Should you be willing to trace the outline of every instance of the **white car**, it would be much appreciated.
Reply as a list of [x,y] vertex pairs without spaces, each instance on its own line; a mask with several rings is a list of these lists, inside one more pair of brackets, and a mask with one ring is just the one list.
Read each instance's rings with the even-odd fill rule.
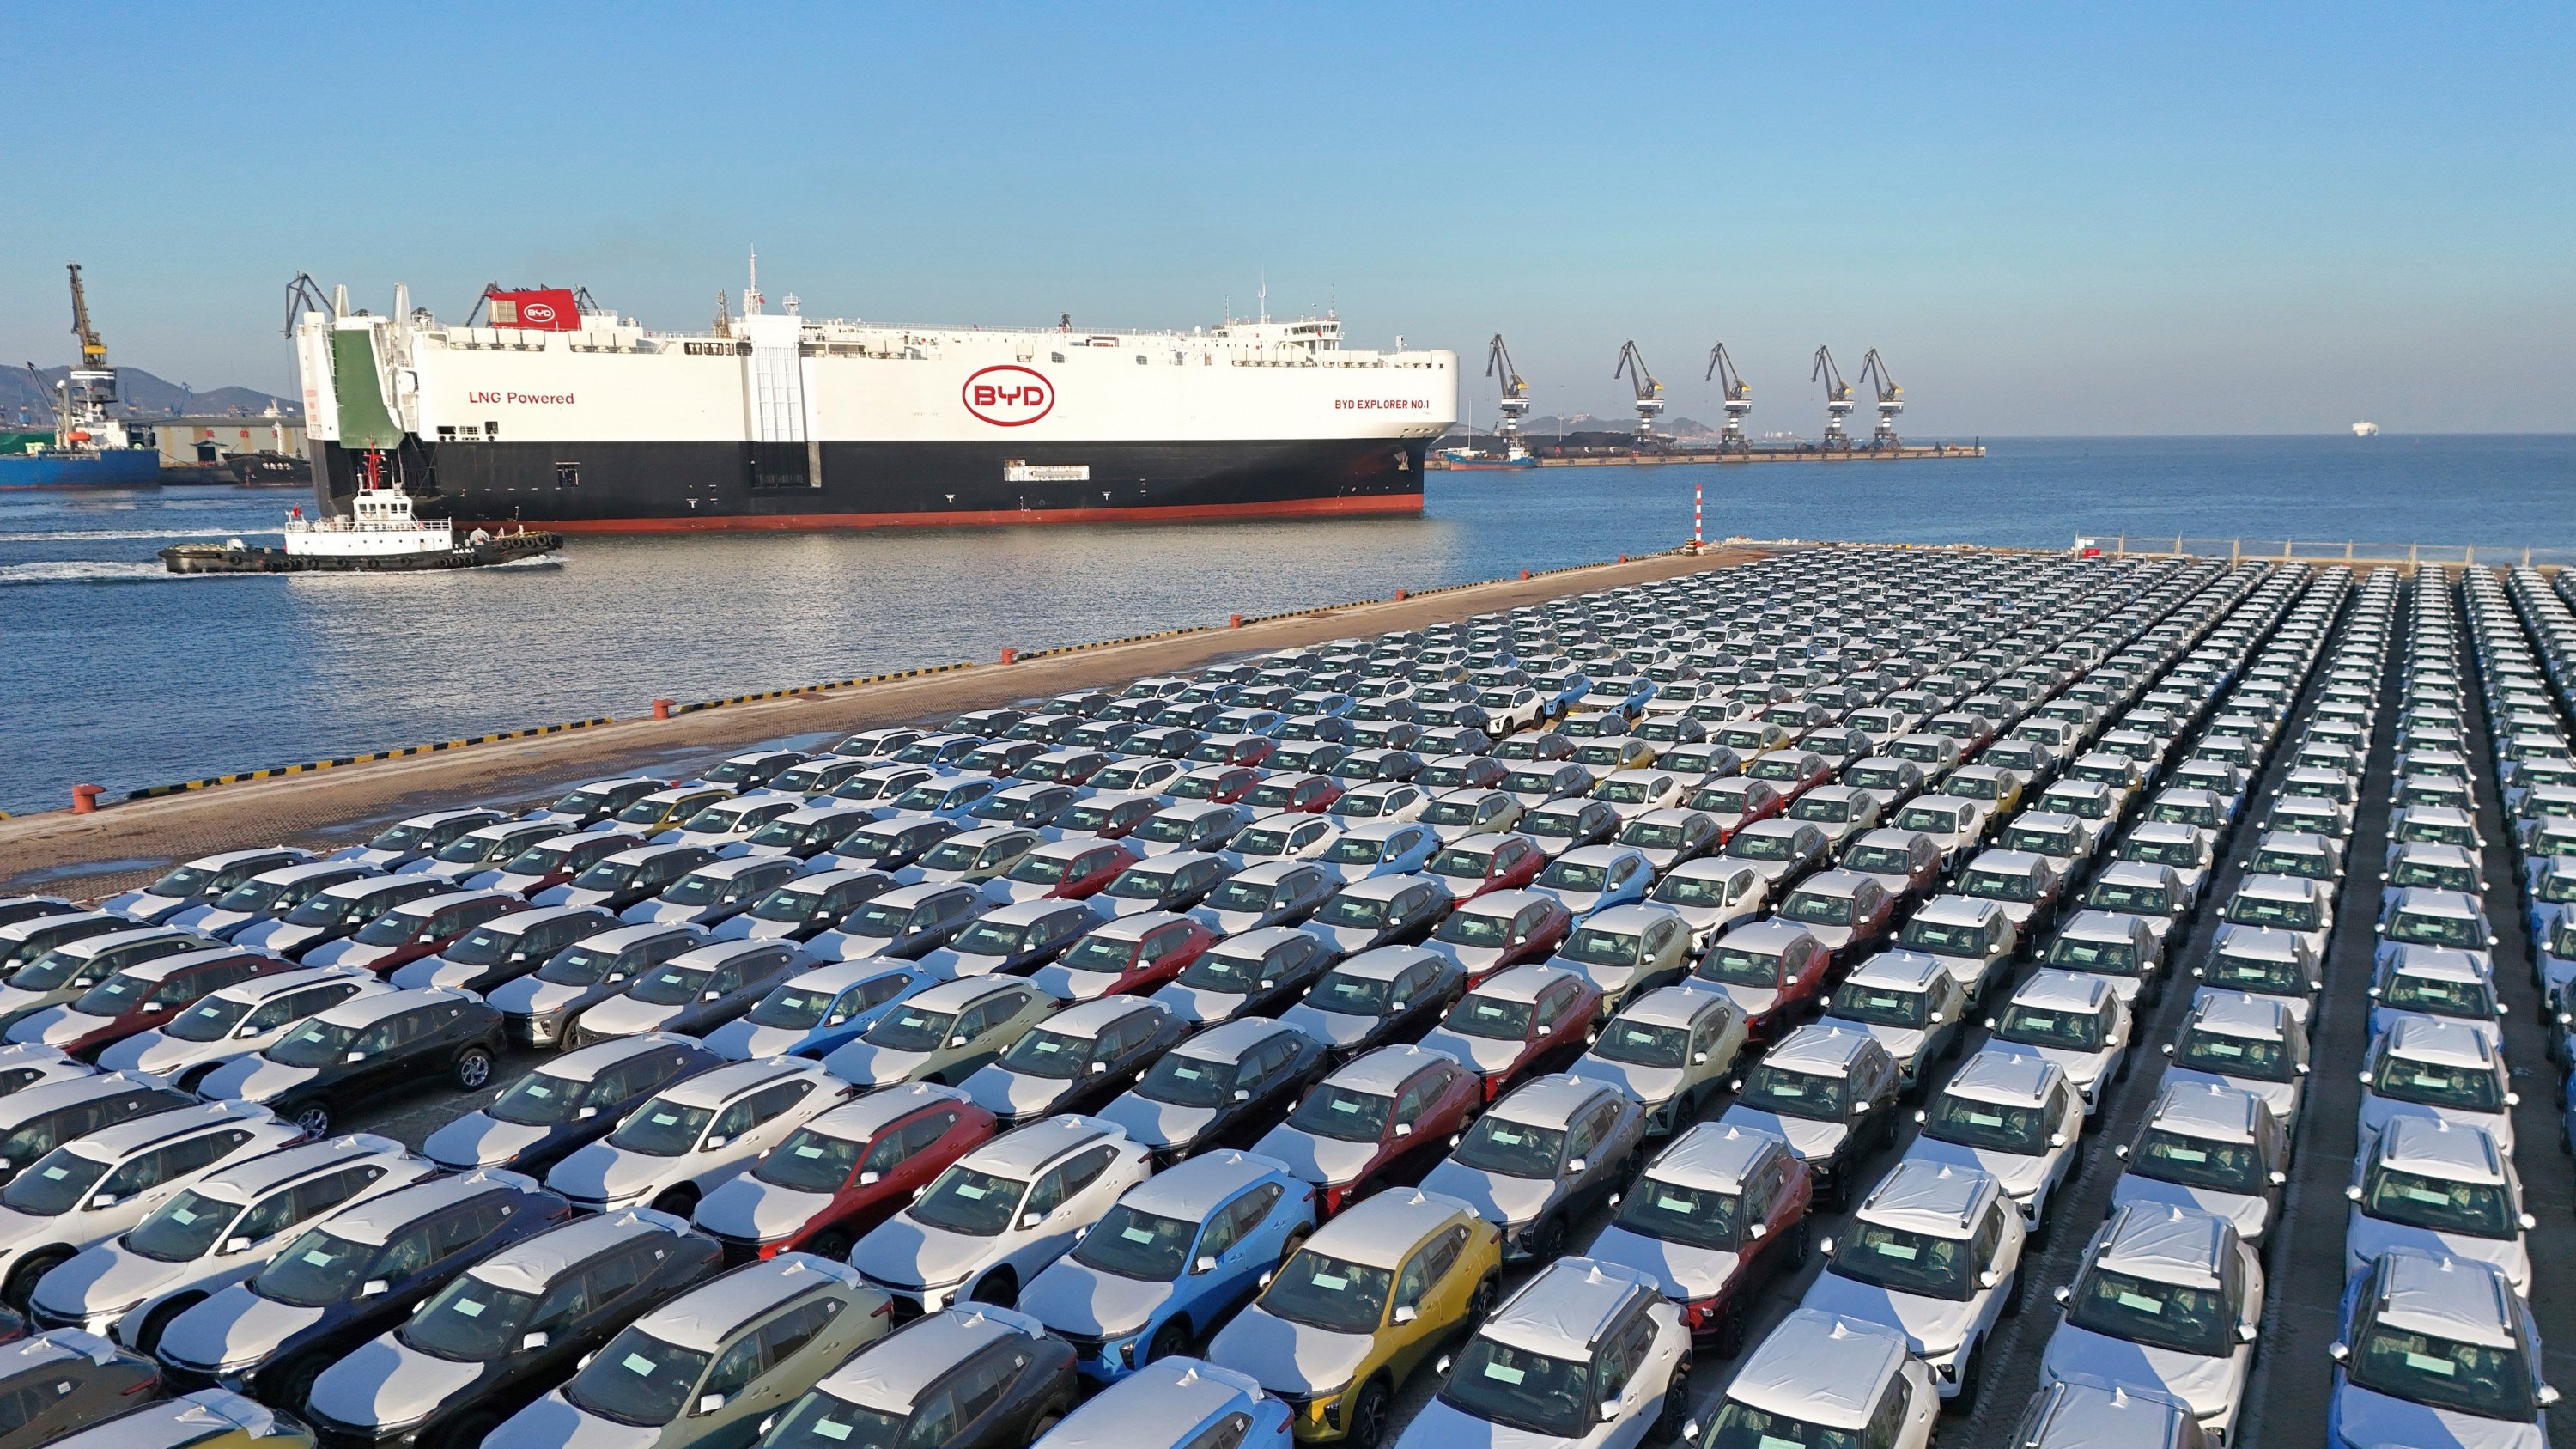
[[684,1217],[702,1195],[725,1182],[809,1120],[853,1095],[847,1085],[825,1073],[817,1062],[798,1058],[774,1058],[728,1064],[671,1084],[626,1117],[606,1138],[578,1149],[548,1172],[545,1185],[582,1208],[602,1212],[646,1205]]
[[1704,951],[1709,943],[1740,922],[1759,918],[1767,912],[1769,892],[1767,876],[1745,863],[1725,858],[1703,857],[1672,866],[1649,893],[1648,900],[1679,912],[1692,930],[1692,953]]
[[1126,1192],[1150,1175],[1149,1152],[1114,1125],[1093,1117],[1061,1115],[1029,1124],[989,1141],[950,1166],[915,1200],[861,1239],[849,1259],[870,1284],[927,1313],[970,1300],[1012,1305],[1020,1288],[1061,1255]]
[[2537,1217],[2525,1209],[2523,1187],[2511,1161],[2482,1130],[2418,1118],[2399,1118],[2380,1134],[2363,1163],[2359,1181],[2345,1189],[2351,1204],[2345,1244],[2345,1265],[2348,1279],[2391,1250],[2409,1248],[2439,1257],[2480,1260],[2497,1267],[2518,1297],[2530,1297],[2532,1266],[2526,1235],[2539,1226]]
[[357,996],[380,994],[394,989],[372,973],[349,967],[309,967],[255,977],[206,995],[165,1024],[112,1043],[99,1053],[99,1065],[106,1070],[138,1072],[161,1076],[191,1091],[214,1067],[267,1050],[303,1020]]
[[2042,1385],[2112,1377],[2185,1401],[2206,1432],[2229,1443],[2248,1379],[2265,1295],[2264,1273],[2254,1248],[2240,1240],[2229,1219],[2176,1206],[2137,1204],[2120,1209],[2092,1238],[2076,1282],[2055,1292],[2066,1313],[2043,1352]]
[[[1492,1449],[1529,1442],[1551,1443],[1566,1449],[1638,1449],[1650,1435],[1675,1436],[1687,1422],[1691,1334],[1678,1307],[1661,1296],[1655,1282],[1632,1267],[1575,1256],[1551,1263],[1489,1313],[1458,1350],[1455,1362],[1444,1359],[1445,1385],[1398,1439],[1396,1449]],[[1576,1400],[1556,1387],[1559,1374],[1583,1379],[1597,1390]]]
[[1980,1170],[1910,1158],[1891,1169],[1857,1209],[1843,1237],[1819,1242],[1828,1263],[1807,1291],[1800,1308],[1875,1322],[1904,1333],[1912,1351],[1932,1368],[1937,1391],[1943,1399],[1973,1395],[1981,1362],[1978,1353],[2005,1313],[2019,1309],[2024,1226],[1998,1179]]
[[1686,1427],[1682,1441],[1726,1446],[1763,1444],[1766,1439],[1787,1445],[1868,1444],[1874,1449],[1931,1449],[1940,1398],[1930,1370],[1911,1353],[1906,1335],[1870,1320],[1801,1308],[1791,1314],[1762,1340],[1725,1388],[1697,1441]]
[[2042,968],[2025,980],[1998,1014],[1985,1022],[1990,1035],[1985,1051],[2036,1056],[2057,1064],[2083,1097],[2088,1116],[2098,1111],[2105,1087],[2126,1070],[2133,1031],[2128,1004],[2105,978],[2087,973]]
[[2081,1098],[2058,1065],[2039,1057],[1986,1051],[1969,1058],[1915,1115],[1922,1130],[1907,1149],[1906,1158],[1980,1170],[1995,1176],[2019,1209],[2026,1234],[2042,1234],[2053,1194],[2070,1172],[2084,1125]]
[[170,1319],[211,1292],[254,1275],[308,1224],[345,1205],[424,1180],[440,1169],[389,1138],[360,1134],[310,1142],[258,1156],[200,1179],[150,1213],[128,1233],[86,1249],[43,1275],[29,1301],[33,1319],[46,1327],[71,1327],[108,1335],[127,1347],[149,1354]]

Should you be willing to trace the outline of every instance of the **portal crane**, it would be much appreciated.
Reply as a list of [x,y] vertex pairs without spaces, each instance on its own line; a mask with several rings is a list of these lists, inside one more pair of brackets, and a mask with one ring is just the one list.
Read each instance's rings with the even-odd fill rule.
[[1894,419],[1903,410],[1902,389],[1895,383],[1879,352],[1873,348],[1866,354],[1860,382],[1872,387],[1875,392],[1877,416],[1871,447],[1875,449],[1894,449],[1900,446]]
[[1634,340],[1624,342],[1614,374],[1614,380],[1625,378],[1631,382],[1635,396],[1634,405],[1637,415],[1637,436],[1639,444],[1651,444],[1655,439],[1654,424],[1664,407],[1661,384],[1653,378]]
[[1721,450],[1748,450],[1749,444],[1744,432],[1744,421],[1751,408],[1749,386],[1735,368],[1722,340],[1712,348],[1707,377],[1721,381],[1723,407],[1725,415],[1720,441]]
[[1820,346],[1815,355],[1815,364],[1810,381],[1825,381],[1828,420],[1822,444],[1826,450],[1849,449],[1850,442],[1845,425],[1846,418],[1856,405],[1851,387],[1840,374],[1827,346]]
[[68,263],[73,319],[72,331],[80,338],[81,366],[83,370],[102,371],[107,368],[107,351],[92,322],[87,308],[80,263]]
[[1497,433],[1507,440],[1516,438],[1521,424],[1533,406],[1526,385],[1513,364],[1502,335],[1498,332],[1490,341],[1487,377],[1500,379],[1503,392],[1498,405],[1500,416]]

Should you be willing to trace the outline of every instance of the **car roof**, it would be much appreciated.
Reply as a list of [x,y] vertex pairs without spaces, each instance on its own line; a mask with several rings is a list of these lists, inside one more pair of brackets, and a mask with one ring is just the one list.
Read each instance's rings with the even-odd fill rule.
[[2399,1017],[2382,1037],[2384,1053],[2418,1060],[2443,1062],[2452,1065],[2486,1068],[2494,1066],[2494,1044],[2488,1035],[2469,1022],[2452,1018],[2408,1015]]
[[1141,996],[1112,994],[1062,1008],[1047,1018],[1043,1024],[1045,1030],[1078,1037],[1096,1037],[1111,1025],[1140,1014],[1151,1014],[1159,1018],[1168,1015],[1168,1009]]
[[2404,887],[2399,889],[2394,908],[2405,912],[2472,919],[2481,915],[2479,904],[2466,893],[2425,887]]
[[2097,1009],[2103,997],[2111,992],[2109,981],[2097,974],[2044,968],[2033,973],[2011,996],[2009,1004],[2051,1008]]
[[211,1101],[163,1112],[149,1113],[97,1129],[61,1144],[94,1161],[116,1162],[157,1144],[228,1123],[253,1123],[273,1119],[267,1109],[243,1102]]
[[1687,1026],[1711,1010],[1728,1010],[1733,1008],[1732,998],[1707,983],[1686,979],[1683,983],[1659,987],[1633,999],[1616,1014],[1618,1020],[1645,1024]]
[[1917,1158],[1903,1159],[1883,1177],[1857,1211],[1856,1219],[1943,1237],[1967,1237],[1981,1204],[2002,1190],[1994,1177],[1978,1168]]
[[634,1327],[675,1346],[712,1354],[731,1331],[768,1309],[828,1282],[855,1288],[860,1280],[855,1269],[805,1253],[790,1253],[730,1270],[646,1313]]
[[2379,1322],[2394,1328],[2495,1347],[2513,1347],[2516,1312],[2507,1298],[2511,1290],[2500,1269],[2481,1261],[2401,1247],[2389,1250],[2380,1257],[2375,1288]]
[[1446,962],[1448,958],[1419,946],[1392,945],[1375,947],[1343,960],[1332,968],[1337,972],[1359,980],[1389,980],[1421,961],[1428,960]]
[[667,1033],[653,1032],[633,1036],[612,1038],[569,1050],[531,1069],[566,1080],[590,1082],[609,1067],[662,1048],[677,1046],[698,1050],[701,1045],[696,1038]]
[[1741,1186],[1752,1169],[1771,1151],[1786,1146],[1783,1138],[1755,1127],[1704,1120],[1679,1135],[1649,1162],[1643,1175],[1653,1180],[1682,1186],[1731,1191]]
[[1334,1085],[1354,1090],[1391,1094],[1413,1076],[1436,1061],[1457,1065],[1457,1059],[1448,1053],[1412,1044],[1382,1046],[1355,1057],[1326,1078]]
[[1170,1358],[1151,1362],[1085,1402],[1045,1437],[1049,1449],[1144,1449],[1189,1443],[1204,1426],[1224,1412],[1259,1401],[1263,1392],[1256,1380],[1195,1358]]
[[1774,1328],[1744,1361],[1725,1391],[1728,1397],[1754,1408],[1827,1427],[1858,1431],[1866,1425],[1890,1378],[1900,1373],[1909,1354],[1907,1337],[1899,1330],[1810,1308],[1799,1308]]
[[2030,1106],[2044,1104],[2052,1087],[2065,1079],[2063,1069],[2045,1057],[1983,1049],[1963,1062],[1943,1088],[1944,1093],[1995,1103]]
[[2184,1427],[2195,1419],[2187,1403],[2151,1388],[2079,1375],[2051,1379],[2040,1391],[2046,1405],[2032,1422],[2034,1437],[2014,1440],[2013,1449],[2169,1449],[2187,1441]]
[[219,945],[159,957],[122,968],[121,973],[146,982],[159,982],[178,972],[228,959],[272,960],[264,954],[247,947]]
[[[1533,904],[1557,904],[1557,898],[1550,893],[1526,887],[1521,887],[1486,893],[1458,906],[1457,911],[1497,917],[1511,916]],[[1382,879],[1407,879],[1411,877],[1383,877]],[[1613,914],[1606,911],[1593,919]]]
[[1813,933],[1802,925],[1772,917],[1733,926],[1717,942],[1732,948],[1775,954],[1783,952],[1799,938],[1813,939]]
[[1562,981],[1581,981],[1585,979],[1577,972],[1539,962],[1530,962],[1513,966],[1489,976],[1472,990],[1471,994],[1503,1001],[1534,1002],[1540,994]]
[[1486,1114],[1533,1125],[1562,1126],[1593,1102],[1605,1096],[1619,1096],[1617,1090],[1607,1084],[1559,1072],[1526,1080],[1495,1101]]
[[1876,1040],[1866,1029],[1815,1021],[1797,1029],[1762,1056],[1763,1064],[1825,1075],[1846,1075],[1855,1059]]
[[1461,1218],[1474,1219],[1475,1211],[1461,1200],[1417,1189],[1396,1189],[1374,1195],[1338,1213],[1308,1239],[1307,1248],[1322,1255],[1389,1270],[1397,1269],[1412,1250],[1435,1231]]
[[2149,931],[2143,917],[2089,908],[2070,917],[2056,932],[2061,938],[2071,936],[2079,939],[2135,941],[2141,933]]
[[616,1212],[582,1215],[504,1247],[466,1269],[468,1275],[499,1288],[539,1295],[565,1271],[616,1246],[652,1233],[689,1234],[691,1226],[681,1218],[649,1208],[631,1208]]
[[978,1170],[1006,1177],[1030,1178],[1070,1152],[1104,1143],[1120,1143],[1127,1140],[1122,1128],[1098,1118],[1073,1114],[1058,1114],[1012,1129],[978,1146],[965,1158]]
[[403,1011],[426,1005],[441,1003],[480,1004],[481,998],[465,991],[442,987],[422,987],[356,995],[317,1014],[314,1020],[342,1026],[364,1027]]
[[[202,936],[186,927],[138,925],[128,929],[114,930],[80,938],[56,948],[69,957],[84,959],[130,944],[159,939],[199,939],[209,942],[196,950],[215,949],[224,943]],[[36,918],[41,922],[61,921],[65,917]]]
[[1918,990],[1949,974],[1949,967],[1939,958],[1923,952],[1899,949],[1881,952],[1866,959],[1848,973],[1843,984],[1878,985]]
[[2492,985],[2492,978],[2482,955],[2464,949],[2407,943],[2398,946],[2383,960],[2383,974]]
[[2002,910],[1998,903],[1980,898],[1954,894],[1944,894],[1932,897],[1915,912],[1914,920],[1930,919],[1936,923],[1967,924],[1981,924]]
[[328,1226],[336,1236],[372,1246],[382,1246],[404,1228],[432,1214],[500,1188],[528,1194],[543,1190],[538,1182],[519,1173],[496,1169],[482,1169],[467,1174],[434,1176],[362,1201],[328,1217]]
[[2254,1123],[2264,1104],[2253,1093],[2216,1082],[2178,1082],[2167,1085],[2150,1110],[2145,1127],[2213,1140],[2243,1143],[2254,1141]]
[[2234,1240],[2234,1230],[2230,1219],[2171,1203],[2139,1201],[2120,1208],[2096,1237],[2090,1262],[2110,1270],[2156,1281],[2210,1288],[2221,1286],[2223,1267]]
[[1036,1338],[1044,1335],[1044,1326],[1019,1312],[969,1303],[927,1315],[868,1345],[825,1376],[815,1388],[832,1396],[892,1415],[911,1412],[919,1395],[949,1371],[991,1344],[1011,1337]]
[[1580,1257],[1553,1261],[1489,1314],[1477,1331],[1478,1335],[1507,1346],[1562,1359],[1588,1360],[1594,1345],[1640,1296],[1657,1297],[1656,1291],[1636,1269]]
[[2381,1165],[2448,1180],[2500,1185],[2507,1180],[2506,1165],[2491,1135],[2480,1125],[2412,1115],[2393,1118],[2382,1131],[2372,1149]]
[[2287,1038],[2293,1026],[2287,1002],[2276,996],[2219,990],[2204,990],[2197,995],[2187,1027],[2211,1031],[2230,1036],[2279,1039]]
[[1203,1221],[1215,1209],[1241,1191],[1266,1179],[1290,1177],[1292,1171],[1283,1162],[1253,1153],[1229,1150],[1201,1154],[1157,1173],[1128,1190],[1119,1201],[1134,1209],[1187,1221]]
[[318,1171],[340,1167],[371,1156],[425,1164],[392,1139],[364,1133],[306,1142],[257,1156],[200,1178],[192,1190],[202,1195],[228,1202],[247,1203],[270,1189]]
[[820,1062],[805,1058],[775,1057],[743,1062],[730,1062],[667,1084],[657,1095],[675,1104],[716,1109],[748,1092],[802,1076],[811,1077],[823,1083],[827,1089],[840,1089],[843,1084],[823,1072]]
[[804,1128],[835,1138],[865,1141],[889,1123],[922,1108],[942,1102],[964,1104],[970,1100],[956,1089],[925,1082],[913,1082],[873,1091],[809,1119]]

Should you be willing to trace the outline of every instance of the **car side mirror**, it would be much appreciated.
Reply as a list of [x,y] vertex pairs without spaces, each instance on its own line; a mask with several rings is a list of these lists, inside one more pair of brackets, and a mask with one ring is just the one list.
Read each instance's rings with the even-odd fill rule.
[[1023,1214],[1020,1220],[1020,1227],[1024,1230],[1034,1229],[1039,1226],[1043,1219],[1042,1215],[1036,1212],[1029,1212]]
[[1981,1287],[1987,1289],[1992,1289],[2000,1285],[2001,1275],[1991,1269],[1980,1271],[1978,1281]]
[[1568,1161],[1566,1169],[1569,1175],[1578,1175],[1588,1170],[1588,1159],[1577,1157]]
[[1919,1124],[1927,1123],[1928,1119],[1928,1114],[1926,1110],[1918,1109],[1913,1114],[1913,1120]]
[[367,1279],[360,1289],[359,1296],[364,1297],[379,1296],[389,1292],[390,1284],[386,1279]]
[[2519,1093],[2509,1091],[2504,1096],[2504,1104],[2508,1107],[2518,1106],[2520,1099]]
[[1443,1354],[1435,1360],[1435,1372],[1445,1375],[1450,1371],[1453,1361],[1450,1355]]
[[93,1196],[90,1204],[91,1208],[104,1208],[112,1206],[119,1200],[116,1194],[103,1192]]
[[2372,1074],[2366,1070],[2356,1074],[2358,1079],[2365,1085],[2371,1084],[2372,1078]]
[[1755,1222],[1748,1225],[1746,1229],[1747,1236],[1757,1240],[1768,1235],[1769,1229],[1767,1224],[1762,1222]]
[[2249,1322],[2239,1325],[2236,1332],[2240,1342],[2249,1343],[2254,1342],[2259,1330],[2256,1324]]
[[2525,1232],[2535,1229],[2538,1224],[2537,1218],[2531,1213],[2525,1212],[2518,1215],[2517,1223]]
[[225,1240],[219,1251],[225,1254],[239,1253],[248,1249],[253,1242],[248,1236],[236,1236]]
[[1258,1282],[1260,1287],[1265,1289],[1272,1283],[1276,1276],[1276,1269],[1263,1272],[1259,1277]]
[[957,1048],[965,1046],[969,1040],[964,1034],[950,1036],[948,1044],[950,1048]]
[[599,1108],[586,1106],[578,1109],[575,1120],[584,1121],[597,1117]]
[[715,1393],[703,1395],[698,1399],[695,1412],[700,1415],[711,1414],[724,1407],[727,1401],[727,1396]]
[[1252,1095],[1248,1089],[1238,1088],[1232,1092],[1230,1100],[1237,1103],[1248,1101]]
[[2350,1351],[2347,1344],[2337,1341],[2328,1348],[2328,1355],[2334,1362],[2341,1363],[2347,1361]]
[[1214,1271],[1218,1265],[1218,1259],[1212,1256],[1200,1256],[1193,1262],[1192,1273],[1197,1274],[1204,1274]]
[[2072,1285],[2061,1285],[2052,1290],[2052,1299],[2062,1306],[2072,1301]]
[[352,1051],[345,1054],[344,1059],[344,1064],[353,1064],[363,1061],[367,1055],[361,1051]]
[[1730,1091],[1741,1092],[1743,1085],[1743,1079],[1739,1077],[1729,1079],[1728,1088]]
[[2561,1395],[2553,1386],[2542,1385],[2537,1389],[2536,1400],[2543,1407],[2555,1405],[2560,1399]]
[[2359,1184],[2346,1186],[2344,1194],[2348,1200],[2356,1203],[2362,1201],[2364,1194],[2363,1189]]
[[1392,1323],[1398,1325],[1410,1324],[1418,1319],[1419,1311],[1417,1307],[1410,1305],[1402,1305],[1394,1309],[1391,1318]]
[[1396,1123],[1392,1130],[1392,1135],[1399,1138],[1410,1136],[1414,1130],[1411,1123]]
[[2131,1155],[2127,1144],[2119,1144],[2114,1146],[2113,1153],[2115,1157],[2124,1161]]

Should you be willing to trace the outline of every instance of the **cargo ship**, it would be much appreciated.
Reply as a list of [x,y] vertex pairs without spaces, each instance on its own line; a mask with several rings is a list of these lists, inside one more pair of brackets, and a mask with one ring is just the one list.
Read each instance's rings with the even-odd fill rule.
[[148,428],[130,424],[116,415],[119,374],[107,363],[107,350],[89,316],[79,263],[71,263],[69,271],[74,333],[80,338],[80,360],[59,383],[49,383],[30,363],[28,370],[40,391],[47,393],[57,421],[51,434],[0,433],[0,489],[39,488],[124,488],[156,486],[161,454]]
[[1421,511],[1425,450],[1456,420],[1457,360],[1451,351],[1346,348],[1337,316],[1236,320],[1183,332],[1096,332],[1073,328],[917,327],[802,316],[795,297],[770,312],[755,277],[737,316],[720,293],[714,326],[703,332],[652,331],[568,288],[487,289],[464,323],[441,323],[398,287],[391,316],[370,315],[299,277],[289,309],[319,508],[343,516],[363,487],[401,486],[426,514],[480,524],[527,523],[565,532],[812,528],[1403,514]]

